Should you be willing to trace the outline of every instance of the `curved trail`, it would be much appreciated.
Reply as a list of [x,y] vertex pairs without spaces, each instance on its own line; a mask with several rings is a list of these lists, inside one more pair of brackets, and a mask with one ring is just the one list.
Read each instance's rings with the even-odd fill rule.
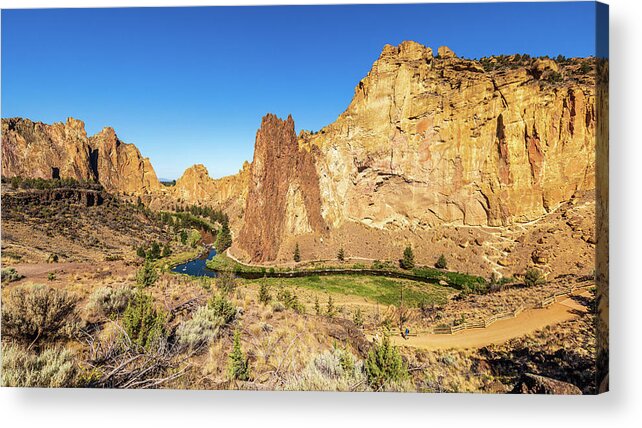
[[[515,318],[498,321],[486,328],[465,330],[454,334],[421,334],[404,339],[396,335],[391,337],[391,341],[397,346],[406,346],[429,350],[450,349],[480,348],[485,346],[504,343],[511,339],[530,334],[547,326],[556,324],[579,317],[581,312],[586,312],[587,308],[576,301],[572,297],[568,297],[563,300],[555,303],[545,309],[528,309],[524,311]],[[582,292],[579,296],[588,297],[590,293]]]

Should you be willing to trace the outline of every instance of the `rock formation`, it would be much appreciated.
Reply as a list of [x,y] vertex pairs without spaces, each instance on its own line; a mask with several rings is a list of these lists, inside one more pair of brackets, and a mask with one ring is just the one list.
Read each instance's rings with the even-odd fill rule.
[[20,118],[2,119],[2,176],[7,177],[20,176],[34,178],[71,178],[88,181],[98,181],[109,192],[129,194],[144,194],[158,190],[161,186],[148,159],[143,157],[134,145],[126,144],[119,140],[112,128],[106,128],[92,137],[87,137],[83,122],[69,117],[65,123],[56,123],[49,125]]
[[518,383],[511,392],[514,394],[537,394],[560,395],[581,395],[582,393],[580,389],[576,386],[567,382],[560,381],[543,376],[529,373],[524,373]]
[[238,248],[245,251],[252,261],[274,260],[284,236],[323,232],[326,228],[321,212],[321,199],[317,174],[312,153],[307,149],[299,147],[291,115],[284,121],[271,114],[264,116],[256,137],[254,157],[250,170],[250,181],[243,225],[240,231],[237,243]]
[[[593,64],[592,59],[577,59],[561,64],[549,59],[533,59],[519,55],[498,57],[477,61],[458,58],[449,48],[441,46],[437,58],[431,49],[415,42],[405,42],[397,46],[386,45],[368,75],[357,85],[352,102],[336,121],[316,133],[301,132],[298,151],[307,153],[305,162],[313,164],[317,174],[305,172],[310,180],[300,182],[292,181],[292,168],[300,159],[292,155],[293,144],[273,144],[266,150],[261,131],[257,140],[241,246],[244,252],[232,251],[253,261],[287,258],[288,251],[273,247],[281,241],[290,247],[297,236],[309,237],[310,248],[323,246],[317,232],[327,225],[330,231],[325,243],[347,233],[346,224],[363,237],[367,230],[380,230],[383,234],[362,245],[391,239],[395,231],[411,231],[413,236],[404,235],[402,239],[421,240],[422,231],[442,226],[503,226],[537,219],[569,200],[577,193],[595,188],[595,157],[596,113],[594,72],[579,72],[580,67]],[[316,194],[320,197],[321,219],[310,221],[309,214],[317,212]],[[307,255],[322,257],[335,249],[324,249]],[[297,194],[312,196],[315,202],[303,201]]]

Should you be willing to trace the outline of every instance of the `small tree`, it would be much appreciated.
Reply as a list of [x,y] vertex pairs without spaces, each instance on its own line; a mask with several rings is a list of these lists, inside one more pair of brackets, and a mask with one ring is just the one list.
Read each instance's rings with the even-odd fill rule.
[[230,229],[227,221],[223,221],[222,228],[218,231],[215,246],[217,253],[222,254],[230,247],[232,243],[232,239]]
[[541,271],[535,268],[529,268],[526,272],[524,276],[524,282],[527,287],[530,287],[540,285],[544,285],[546,282]]
[[335,315],[336,311],[336,308],[335,308],[333,299],[331,295],[328,295],[328,301],[326,311],[327,316],[331,318]]
[[358,327],[362,327],[364,322],[362,313],[360,307],[359,309],[358,307],[353,316],[353,320],[354,324],[358,326]]
[[387,334],[383,339],[382,344],[374,343],[370,349],[365,364],[365,370],[368,383],[375,391],[381,389],[387,382],[404,380],[408,374],[401,357],[395,346],[391,344]]
[[141,347],[148,348],[154,345],[159,340],[165,336],[165,322],[166,318],[165,314],[161,311],[156,310],[153,304],[153,298],[139,290],[134,297],[129,303],[123,314],[122,322],[124,330],[132,341]]
[[142,268],[138,271],[136,276],[137,284],[142,287],[148,287],[154,285],[158,278],[158,275],[154,267],[152,262],[150,260],[146,260]]
[[338,260],[343,262],[345,259],[345,255],[343,247],[341,247],[338,252],[337,257]]
[[155,241],[153,241],[150,247],[150,249],[148,254],[150,259],[155,260],[160,258],[161,253],[161,249],[159,243]]
[[414,254],[411,246],[409,244],[405,249],[403,255],[403,257],[400,264],[403,269],[413,269],[415,265],[414,258]]
[[48,272],[48,280],[50,281],[54,281],[56,278],[56,276],[54,272],[50,272],[49,274]]
[[168,256],[171,255],[171,249],[169,245],[169,243],[165,243],[164,247],[163,245],[162,256],[163,258]]
[[143,246],[139,246],[136,250],[136,252],[137,256],[141,258],[145,258],[146,254],[145,249]]
[[447,261],[444,255],[445,254],[441,254],[436,263],[435,262],[435,267],[441,269],[446,269],[447,267]]
[[321,307],[319,301],[318,296],[315,296],[314,308],[315,312],[317,315],[321,315],[322,313]]
[[238,329],[234,332],[234,338],[233,349],[229,356],[229,360],[228,369],[231,379],[236,380],[241,380],[245,381],[249,379],[249,364],[241,348],[240,337],[240,333]]
[[299,245],[297,242],[296,244],[293,255],[293,260],[298,263],[299,261],[300,263],[301,257],[300,252]]
[[272,297],[270,293],[268,284],[264,281],[262,281],[260,286],[259,293],[259,300],[262,304],[267,305],[272,299]]
[[188,235],[186,230],[184,228],[180,233],[180,238],[181,244],[186,245],[187,243]]

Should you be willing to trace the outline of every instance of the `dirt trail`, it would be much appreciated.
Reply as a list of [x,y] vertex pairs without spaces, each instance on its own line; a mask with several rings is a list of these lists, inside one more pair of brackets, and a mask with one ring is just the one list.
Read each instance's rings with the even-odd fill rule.
[[[430,350],[457,348],[478,348],[494,344],[501,344],[511,339],[529,334],[550,325],[557,324],[578,317],[580,312],[586,312],[587,308],[570,297],[543,309],[527,309],[515,318],[498,321],[486,328],[466,330],[451,335],[447,334],[421,334],[417,336],[410,337],[406,340],[399,336],[390,337],[395,345],[413,347]],[[590,293],[584,292],[579,295],[587,298]]]

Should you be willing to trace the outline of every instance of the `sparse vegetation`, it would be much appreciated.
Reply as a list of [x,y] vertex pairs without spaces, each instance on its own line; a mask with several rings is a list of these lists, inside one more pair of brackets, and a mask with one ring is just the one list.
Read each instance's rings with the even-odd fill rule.
[[267,305],[272,299],[272,297],[270,293],[269,286],[266,281],[262,281],[260,285],[259,294],[258,299],[259,297],[259,302],[265,305]]
[[215,282],[218,290],[222,293],[227,295],[231,295],[235,291],[237,286],[236,281],[234,274],[227,272],[221,272],[216,278]]
[[524,284],[528,287],[538,286],[547,284],[542,272],[538,269],[534,268],[529,268],[524,275]]
[[345,260],[345,253],[343,247],[341,247],[338,252],[337,257],[338,260],[342,262]]

